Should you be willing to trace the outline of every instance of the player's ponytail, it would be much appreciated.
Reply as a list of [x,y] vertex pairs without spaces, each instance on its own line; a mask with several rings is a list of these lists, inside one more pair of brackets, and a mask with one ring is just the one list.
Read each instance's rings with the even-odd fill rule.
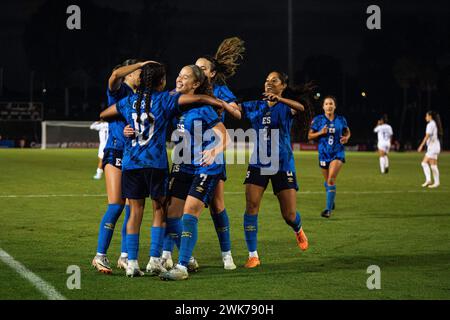
[[442,141],[443,133],[443,129],[441,119],[439,113],[438,113],[435,111],[430,110],[430,111],[427,112],[428,116],[429,114],[435,122],[437,126],[438,132],[438,136]]
[[151,124],[153,120],[150,116],[151,103],[150,99],[153,92],[161,83],[166,74],[165,72],[165,68],[162,64],[156,63],[149,63],[144,66],[141,71],[140,78],[140,84],[137,90],[138,98],[135,105],[136,110],[137,114],[137,122],[141,124],[141,104],[144,99],[144,109]]
[[228,38],[222,41],[217,50],[215,56],[205,55],[201,57],[208,60],[211,64],[211,72],[217,71],[212,81],[214,83],[226,84],[226,79],[234,75],[239,65],[238,61],[243,58],[243,53],[245,52],[244,41],[237,37],[231,37],[233,38]]

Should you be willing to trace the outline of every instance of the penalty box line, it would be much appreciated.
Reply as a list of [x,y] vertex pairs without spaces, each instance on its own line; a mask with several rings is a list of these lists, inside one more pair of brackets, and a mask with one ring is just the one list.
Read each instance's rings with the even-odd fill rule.
[[[392,190],[388,190],[382,191],[381,189],[377,191],[338,191],[339,194],[352,194],[356,195],[361,194],[390,194],[413,193],[450,193],[450,190]],[[0,195],[0,198],[41,198],[64,197],[106,197],[108,194],[34,194],[36,195],[28,194],[22,195]],[[326,191],[299,191],[298,194],[322,194]],[[245,191],[226,191],[225,194],[245,194]]]
[[12,269],[17,272],[20,276],[27,280],[39,291],[43,294],[50,300],[66,300],[66,298],[57,291],[54,287],[32,272],[1,248],[0,249],[0,260],[7,265]]

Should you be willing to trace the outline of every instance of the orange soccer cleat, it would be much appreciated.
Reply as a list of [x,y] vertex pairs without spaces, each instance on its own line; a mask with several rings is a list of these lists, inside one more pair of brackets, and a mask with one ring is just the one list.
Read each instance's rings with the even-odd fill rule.
[[308,241],[308,239],[306,235],[303,230],[303,228],[302,227],[298,233],[296,233],[296,238],[298,246],[299,246],[302,251],[306,251],[307,250],[309,246]]
[[248,261],[247,262],[244,266],[246,268],[254,268],[260,265],[261,264],[259,258],[257,257],[249,257]]

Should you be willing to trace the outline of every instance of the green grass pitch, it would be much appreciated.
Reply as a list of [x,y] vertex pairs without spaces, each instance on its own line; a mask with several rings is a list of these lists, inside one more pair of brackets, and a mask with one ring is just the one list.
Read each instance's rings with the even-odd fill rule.
[[[223,269],[216,235],[208,212],[204,211],[199,224],[199,238],[194,254],[202,268],[187,281],[165,282],[153,277],[129,279],[116,268],[111,276],[101,275],[91,268],[90,263],[96,250],[98,226],[106,207],[104,180],[96,181],[92,179],[96,165],[96,150],[0,150],[0,247],[55,288],[68,299],[450,299],[450,154],[440,154],[441,187],[435,190],[424,190],[420,186],[424,179],[420,163],[423,153],[393,153],[390,157],[390,173],[384,176],[379,173],[378,158],[375,153],[347,153],[347,161],[337,180],[336,210],[329,221],[319,216],[326,203],[322,176],[317,165],[317,153],[301,152],[295,154],[300,191],[297,196],[298,208],[302,215],[304,229],[310,240],[310,249],[302,253],[297,247],[293,231],[284,222],[280,215],[277,201],[269,187],[263,199],[259,220],[258,249],[262,264],[260,268],[249,270],[243,268],[247,255],[242,222],[245,205],[243,180],[246,172],[246,165],[228,165],[225,201],[231,224],[232,250],[238,269],[229,272]],[[46,299],[32,285],[0,260],[0,299]],[[151,209],[147,207],[141,231],[140,266],[145,268],[149,246]],[[66,270],[69,265],[78,265],[81,269],[81,290],[69,290],[66,286],[67,277]],[[381,290],[369,290],[366,286],[369,265],[378,265],[381,269]],[[120,250],[121,216],[108,255],[114,266]],[[39,195],[58,195],[49,197],[36,197]]]

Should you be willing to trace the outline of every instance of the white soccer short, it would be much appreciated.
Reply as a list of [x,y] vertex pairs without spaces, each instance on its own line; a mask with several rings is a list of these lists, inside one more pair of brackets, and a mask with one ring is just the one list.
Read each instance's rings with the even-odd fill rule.
[[386,154],[389,153],[391,145],[390,143],[383,142],[379,142],[377,146],[378,150],[380,150],[386,153]]
[[438,143],[437,145],[433,144],[434,145],[430,145],[427,147],[427,151],[425,155],[427,158],[437,160],[440,153],[440,146]]

